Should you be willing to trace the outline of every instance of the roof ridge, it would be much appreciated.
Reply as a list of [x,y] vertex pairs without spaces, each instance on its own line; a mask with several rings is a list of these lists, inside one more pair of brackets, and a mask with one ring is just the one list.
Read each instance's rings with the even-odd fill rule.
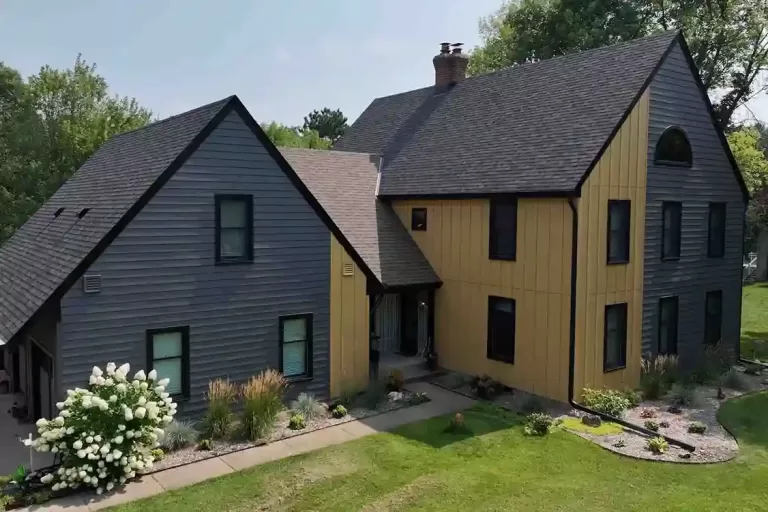
[[180,117],[208,109],[218,104],[225,105],[233,99],[237,98],[236,94],[229,96],[189,110],[155,121],[143,126],[122,132],[111,137],[111,139],[117,138],[129,134],[144,130],[151,127],[156,127],[165,123],[171,121]]

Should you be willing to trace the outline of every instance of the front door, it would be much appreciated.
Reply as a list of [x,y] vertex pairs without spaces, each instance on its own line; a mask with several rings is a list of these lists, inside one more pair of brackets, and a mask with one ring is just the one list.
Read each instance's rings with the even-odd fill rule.
[[419,304],[416,293],[403,293],[401,297],[401,338],[400,351],[402,355],[409,356],[415,356],[418,352],[418,315]]

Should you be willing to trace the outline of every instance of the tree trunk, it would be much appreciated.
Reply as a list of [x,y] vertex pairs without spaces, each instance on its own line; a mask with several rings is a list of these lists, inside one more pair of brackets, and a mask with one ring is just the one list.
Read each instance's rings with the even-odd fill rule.
[[757,240],[757,256],[756,281],[768,281],[768,229],[760,229]]

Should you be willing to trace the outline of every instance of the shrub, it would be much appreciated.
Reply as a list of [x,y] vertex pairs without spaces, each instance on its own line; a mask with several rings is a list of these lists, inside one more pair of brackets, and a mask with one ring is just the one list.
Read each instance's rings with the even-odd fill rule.
[[243,402],[242,424],[243,432],[248,439],[255,440],[260,438],[267,434],[273,426],[282,407],[282,401],[287,386],[287,382],[282,374],[272,369],[268,369],[259,373],[241,386],[240,391]]
[[191,421],[177,421],[175,420],[165,427],[164,433],[160,440],[160,445],[165,452],[172,452],[194,444],[196,442],[198,434]]
[[153,456],[156,461],[161,461],[165,456],[165,454],[163,450],[159,448],[156,448],[151,451],[152,456]]
[[620,439],[613,444],[613,446],[617,448],[621,448],[626,447],[626,442],[622,439]]
[[676,384],[671,388],[670,399],[671,405],[677,408],[694,406],[698,402],[696,390],[694,386],[689,384]]
[[404,379],[403,372],[399,369],[392,369],[387,378],[387,390],[391,392],[392,391],[401,392],[403,388],[404,384]]
[[638,390],[635,390],[627,387],[622,392],[623,396],[628,400],[630,404],[630,408],[635,408],[639,406],[642,401],[643,397],[642,393]]
[[176,405],[165,390],[169,380],[157,380],[157,373],[153,370],[147,375],[142,371],[136,372],[132,381],[128,381],[129,364],[118,367],[113,363],[107,363],[106,373],[94,366],[87,389],[68,390],[66,401],[56,403],[60,415],[50,420],[42,419],[37,421],[39,437],[33,441],[25,440],[24,445],[33,445],[37,451],[58,453],[61,463],[55,472],[43,476],[40,482],[51,485],[53,491],[84,486],[95,488],[98,494],[135,477],[138,472],[152,467],[155,459],[150,450],[158,445],[158,438],[163,435],[163,427],[170,424],[176,411]]
[[288,427],[292,430],[298,430],[306,428],[306,422],[304,416],[300,413],[296,413],[290,417]]
[[541,413],[545,412],[545,408],[540,398],[534,395],[530,395],[523,404],[521,408],[521,412],[528,414],[537,413]]
[[749,383],[743,373],[733,368],[731,368],[728,372],[723,375],[721,379],[721,386],[738,391],[745,391],[749,389]]
[[662,421],[659,423],[659,427],[662,428],[668,428],[670,427],[670,423],[666,421]]
[[598,390],[585,388],[583,391],[583,397],[584,405],[601,413],[616,417],[621,417],[626,409],[631,405],[629,401],[622,392],[609,389]]
[[489,400],[501,393],[504,386],[497,382],[487,375],[473,377],[471,385],[471,389],[476,393],[479,398]]
[[206,436],[215,439],[225,438],[230,432],[234,419],[231,410],[231,405],[235,401],[237,394],[236,386],[228,380],[217,379],[209,382],[208,391],[206,398],[208,402],[208,409],[202,421],[203,428],[203,432]]
[[444,432],[456,434],[462,434],[466,435],[473,434],[471,430],[466,424],[462,413],[456,413],[447,426],[445,427]]
[[307,393],[300,393],[297,398],[291,404],[291,410],[295,413],[300,414],[308,421],[325,414],[325,409],[321,403],[312,395]]
[[704,434],[707,428],[708,427],[704,424],[700,422],[692,422],[688,427],[688,431],[689,433],[698,434]]
[[706,346],[702,355],[698,363],[691,376],[696,383],[701,384],[705,384],[716,380],[730,369],[734,358],[733,350],[724,342],[720,341],[715,344]]
[[554,419],[549,414],[541,413],[532,413],[527,416],[524,430],[527,435],[534,435],[543,436],[549,433],[553,427],[555,423]]
[[655,409],[651,408],[644,408],[640,413],[640,417],[644,419],[648,419],[653,418],[657,415]]
[[658,432],[659,428],[659,423],[656,422],[652,420],[648,420],[644,422],[644,424],[645,428],[649,430],[654,432]]
[[333,417],[338,419],[342,418],[348,414],[348,412],[345,406],[340,404],[338,404],[333,408],[331,412]]
[[647,448],[652,452],[658,454],[662,454],[666,452],[669,448],[667,441],[661,436],[652,438],[647,441]]
[[676,356],[658,355],[650,359],[641,359],[641,373],[640,388],[643,394],[646,399],[657,399],[663,395],[671,384],[676,378],[678,362]]
[[197,450],[202,451],[208,451],[212,450],[213,446],[212,440],[208,438],[205,438],[200,440],[197,446]]

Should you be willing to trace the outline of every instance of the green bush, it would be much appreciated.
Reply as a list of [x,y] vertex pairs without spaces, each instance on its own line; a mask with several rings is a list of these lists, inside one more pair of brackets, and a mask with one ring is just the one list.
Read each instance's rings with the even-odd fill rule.
[[205,414],[202,421],[202,429],[205,436],[214,439],[220,439],[228,436],[234,423],[234,418],[231,410],[231,406],[234,402],[237,396],[237,390],[235,385],[228,380],[217,379],[209,382],[208,392],[205,397],[208,402],[208,409]]
[[340,404],[338,404],[333,408],[331,412],[333,417],[338,419],[342,418],[348,414],[348,412],[345,406]]
[[652,452],[658,454],[662,454],[666,452],[669,448],[667,441],[661,436],[652,438],[647,441],[647,448]]
[[403,372],[399,369],[392,369],[387,378],[387,390],[391,392],[393,391],[397,392],[401,392],[403,388],[404,384],[404,377]]
[[165,452],[172,452],[194,444],[198,438],[198,433],[192,422],[186,421],[177,421],[175,420],[165,427],[164,433],[160,440],[160,445]]
[[648,420],[644,422],[644,424],[645,428],[649,430],[654,432],[658,432],[660,425],[656,421],[650,420]]
[[296,413],[290,417],[289,423],[288,425],[289,429],[294,430],[300,430],[306,428],[306,422],[304,416],[300,413]]
[[678,363],[676,356],[658,355],[650,359],[641,359],[641,371],[640,388],[643,394],[644,398],[652,400],[660,398],[667,390],[672,383],[676,380]]
[[504,389],[503,385],[494,380],[489,375],[485,375],[481,376],[475,376],[472,381],[471,388],[480,399],[491,400],[500,394]]
[[694,381],[698,384],[706,384],[716,380],[730,370],[735,358],[733,351],[726,343],[720,341],[715,344],[706,346],[702,355],[691,375]]
[[163,450],[159,448],[154,448],[156,449],[151,450],[151,454],[157,462],[161,460],[165,457],[165,454]]
[[9,483],[13,480],[13,476],[11,475],[0,475],[0,487],[3,487]]
[[471,435],[472,433],[471,429],[466,425],[463,414],[461,413],[456,413],[453,417],[450,422],[443,431],[447,433],[467,435]]
[[200,451],[208,451],[212,450],[213,446],[212,440],[207,438],[200,440],[196,448]]
[[628,400],[630,404],[630,408],[635,408],[639,406],[642,402],[643,396],[641,391],[626,387],[622,391],[622,395]]
[[601,390],[585,388],[583,391],[583,399],[584,405],[598,412],[615,417],[621,417],[626,409],[630,408],[630,402],[621,391],[606,389]]
[[722,387],[738,391],[746,391],[750,388],[749,383],[743,373],[733,368],[732,368],[722,376],[721,381]]
[[248,382],[243,384],[240,389],[240,394],[243,400],[242,425],[243,432],[248,439],[256,440],[265,436],[272,428],[282,407],[282,402],[287,385],[287,381],[282,374],[272,369],[268,369],[251,378]]
[[698,434],[704,434],[707,428],[708,427],[704,424],[700,422],[692,422],[688,427],[688,431],[689,433]]
[[305,393],[300,393],[297,398],[291,404],[291,409],[295,414],[300,414],[308,421],[324,415],[326,411],[322,404],[311,394]]
[[531,435],[543,436],[549,433],[554,426],[555,422],[553,418],[549,414],[541,413],[532,413],[527,416],[524,430],[526,434]]
[[530,395],[523,404],[520,411],[526,414],[541,413],[545,412],[545,408],[540,398],[534,395]]
[[669,428],[670,426],[669,422],[665,421],[662,421],[659,423],[659,427],[662,428]]
[[690,407],[696,405],[698,402],[698,398],[696,389],[692,384],[682,383],[680,384],[676,384],[672,387],[671,392],[669,397],[671,405],[677,408],[684,407]]

